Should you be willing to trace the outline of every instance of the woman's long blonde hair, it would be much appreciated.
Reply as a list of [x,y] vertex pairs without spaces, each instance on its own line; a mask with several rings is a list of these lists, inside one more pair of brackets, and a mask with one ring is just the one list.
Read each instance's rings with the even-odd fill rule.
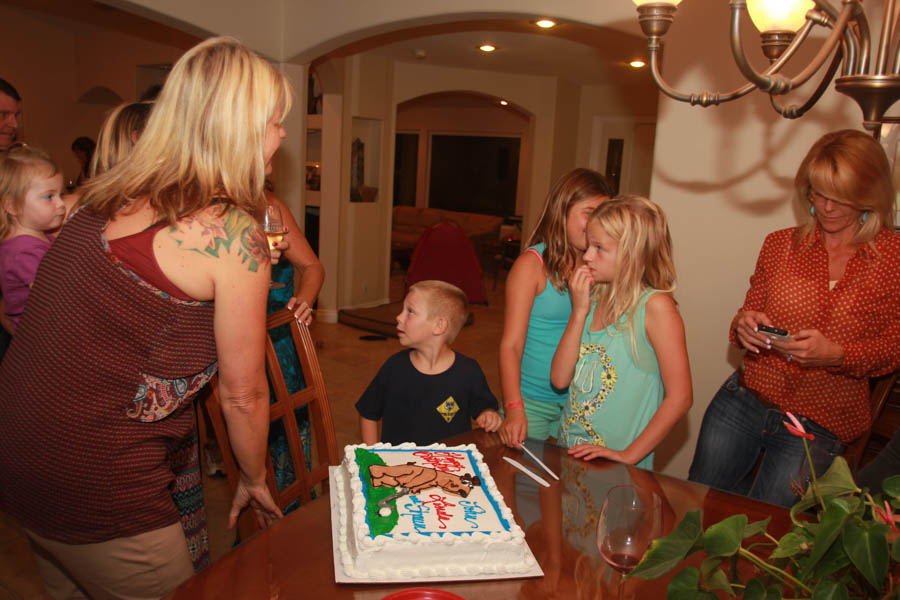
[[671,294],[678,287],[673,258],[671,238],[665,214],[659,206],[644,197],[633,195],[623,195],[602,203],[591,215],[587,227],[600,226],[604,232],[618,243],[615,278],[610,282],[597,284],[593,291],[593,298],[597,303],[597,310],[601,310],[606,325],[614,324],[615,328],[629,333],[633,357],[637,357],[634,318],[642,296],[648,288]]
[[206,40],[185,53],[171,71],[137,144],[126,158],[85,185],[82,200],[90,209],[108,218],[128,203],[144,197],[160,217],[170,224],[223,198],[252,213],[262,200],[265,175],[264,146],[267,124],[279,112],[282,120],[290,109],[292,96],[287,78],[267,62],[233,39],[220,37]]
[[58,173],[59,169],[49,154],[35,147],[19,142],[0,152],[0,240],[6,239],[16,224],[15,216],[10,211],[18,212],[22,209],[26,193],[35,178],[50,178]]
[[817,223],[816,217],[810,213],[811,190],[869,214],[860,223],[854,239],[855,244],[870,243],[882,229],[892,229],[894,225],[894,210],[895,194],[889,162],[882,146],[870,136],[860,131],[847,129],[828,133],[815,142],[802,162],[795,177],[795,201],[801,213],[806,217],[798,229],[796,245],[809,241]]
[[612,194],[609,184],[603,175],[590,169],[576,168],[563,175],[554,185],[549,193],[541,215],[535,228],[527,240],[526,248],[542,242],[546,245],[543,253],[544,265],[553,286],[559,291],[564,290],[576,264],[575,250],[569,243],[567,233],[567,218],[572,206],[587,199],[600,196],[609,198]]

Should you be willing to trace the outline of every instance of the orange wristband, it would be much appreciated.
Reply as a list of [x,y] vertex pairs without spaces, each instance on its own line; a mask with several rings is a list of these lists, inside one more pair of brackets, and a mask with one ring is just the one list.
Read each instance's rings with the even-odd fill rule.
[[521,407],[525,408],[524,407],[524,405],[523,401],[519,400],[505,405],[504,409],[507,411],[512,408]]

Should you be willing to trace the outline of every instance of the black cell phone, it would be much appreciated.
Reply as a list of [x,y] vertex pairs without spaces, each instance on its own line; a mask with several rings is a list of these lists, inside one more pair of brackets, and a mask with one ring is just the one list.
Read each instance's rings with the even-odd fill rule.
[[773,338],[788,342],[793,341],[793,339],[787,330],[760,324],[758,326],[758,331],[768,335]]

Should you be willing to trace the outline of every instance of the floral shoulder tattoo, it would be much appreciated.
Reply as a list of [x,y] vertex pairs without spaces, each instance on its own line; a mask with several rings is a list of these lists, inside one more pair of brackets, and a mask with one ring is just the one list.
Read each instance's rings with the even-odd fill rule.
[[196,252],[208,257],[217,258],[235,252],[250,272],[257,272],[261,264],[266,264],[269,259],[267,241],[261,229],[246,212],[231,207],[218,214],[213,214],[209,211],[182,219],[179,224],[169,228],[169,234],[178,244],[183,249]]

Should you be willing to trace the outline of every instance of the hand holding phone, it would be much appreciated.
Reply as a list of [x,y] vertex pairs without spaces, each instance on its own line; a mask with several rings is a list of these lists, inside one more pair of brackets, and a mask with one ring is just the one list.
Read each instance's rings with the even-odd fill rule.
[[757,328],[759,332],[764,334],[773,339],[786,342],[793,342],[794,340],[787,330],[770,326],[759,324]]

